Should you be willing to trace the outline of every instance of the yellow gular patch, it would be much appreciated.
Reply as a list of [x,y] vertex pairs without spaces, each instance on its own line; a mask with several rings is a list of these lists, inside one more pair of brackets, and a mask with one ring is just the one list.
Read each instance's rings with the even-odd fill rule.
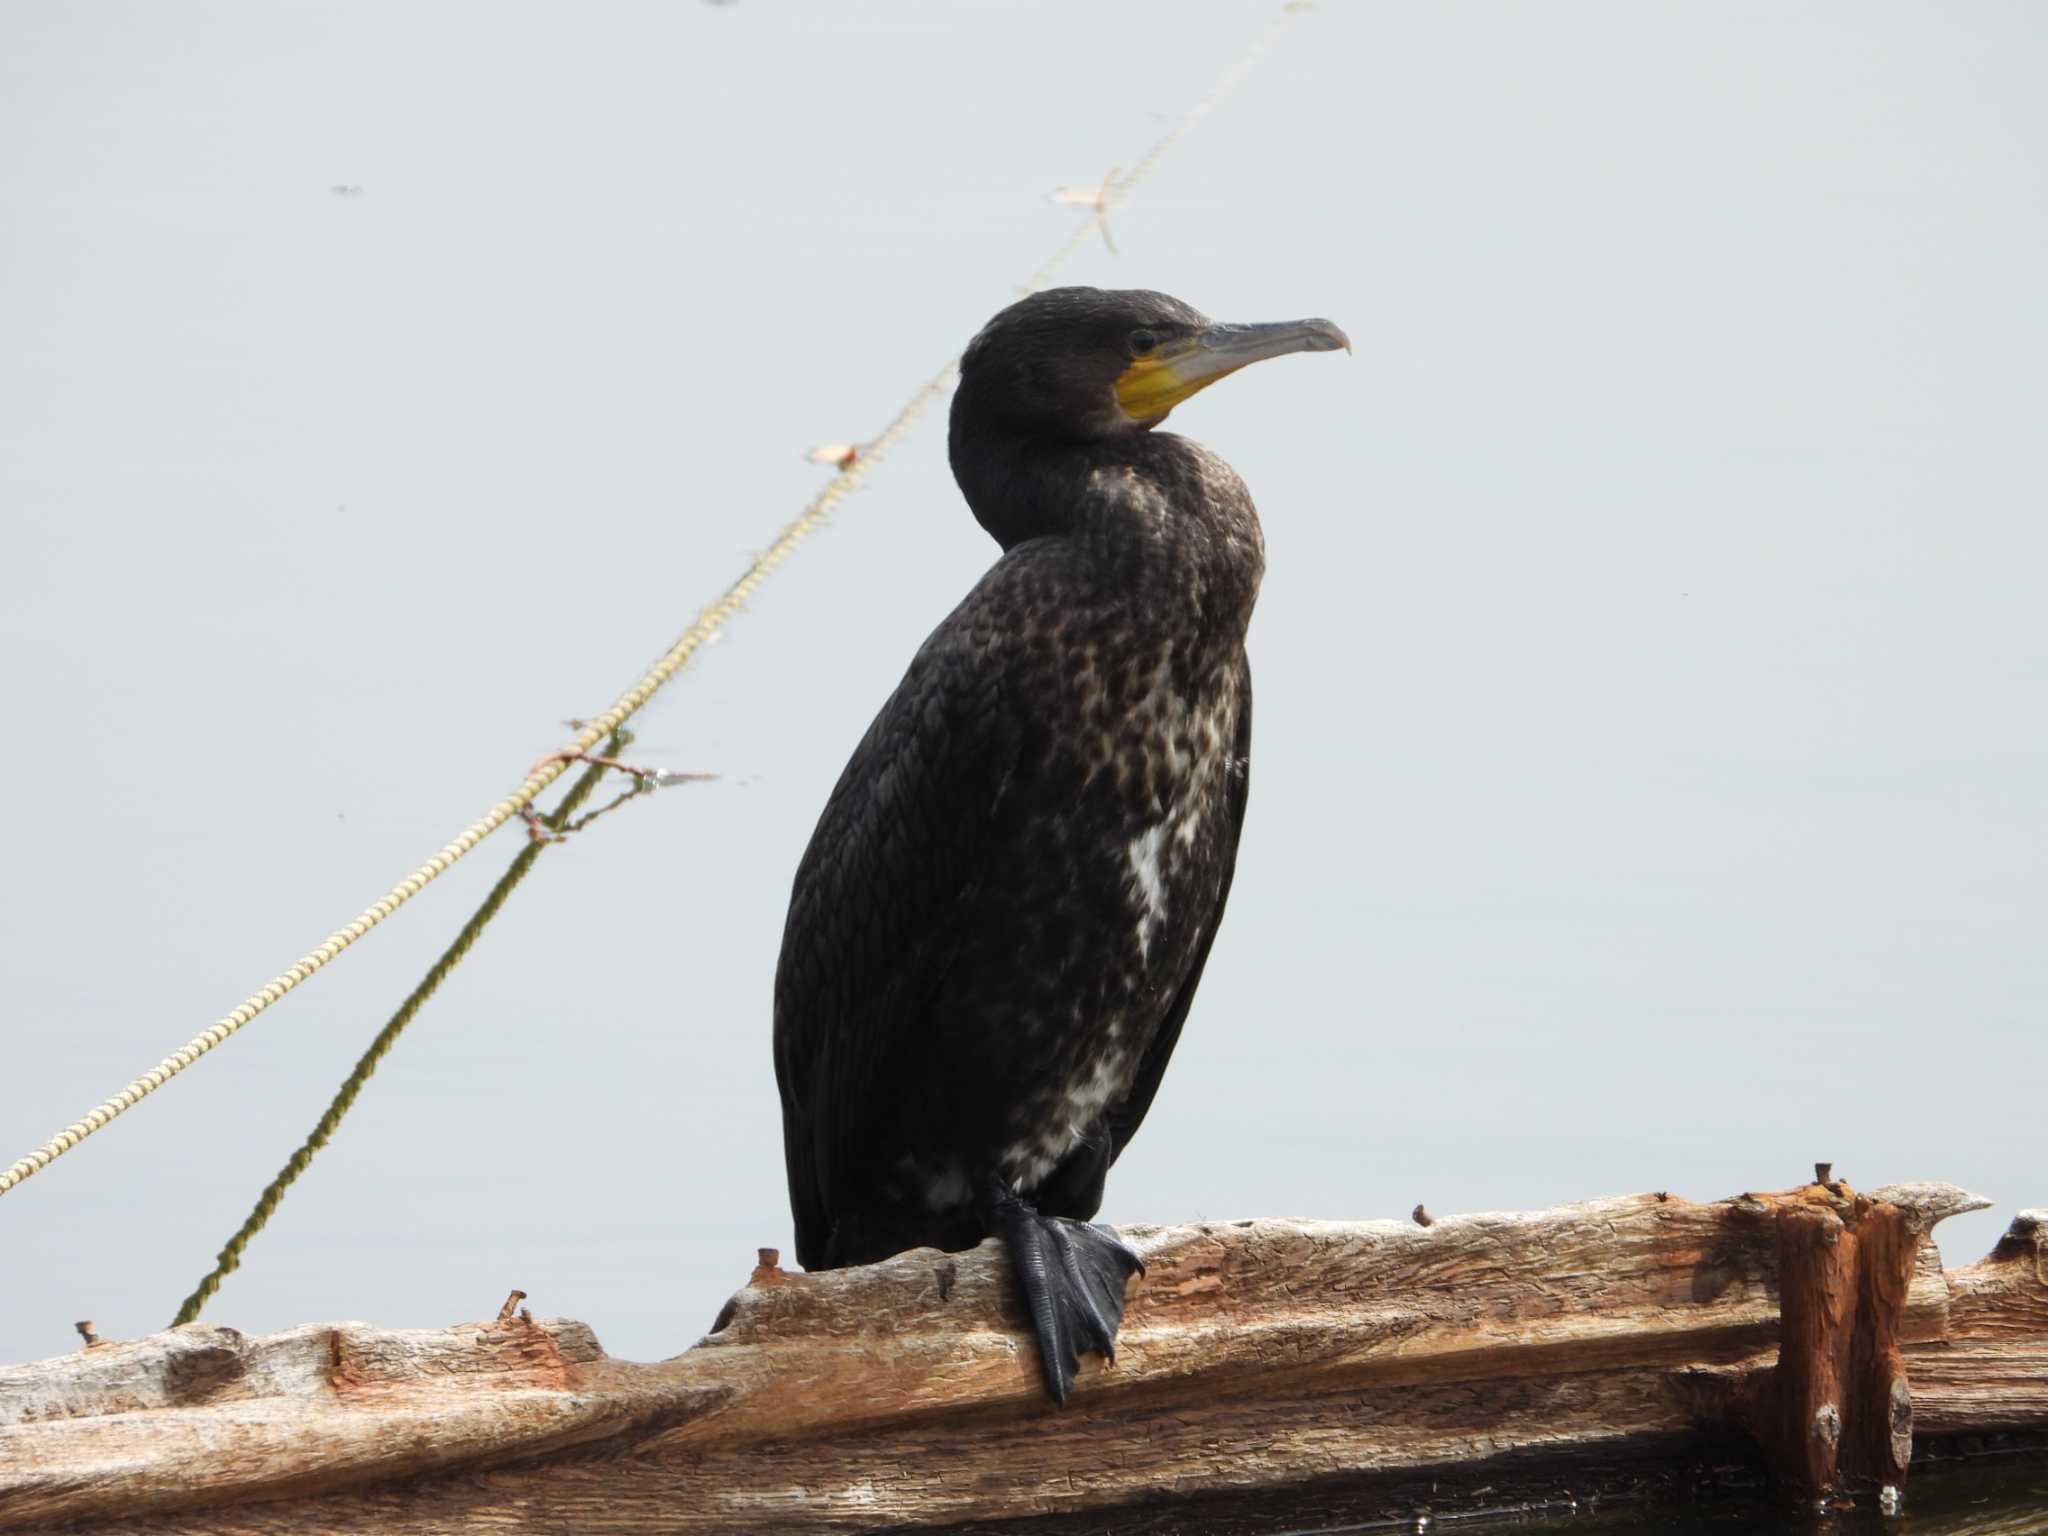
[[1134,421],[1148,421],[1163,417],[1174,407],[1243,364],[1233,364],[1219,368],[1197,348],[1190,347],[1170,355],[1152,355],[1135,360],[1118,376],[1114,388],[1119,407]]

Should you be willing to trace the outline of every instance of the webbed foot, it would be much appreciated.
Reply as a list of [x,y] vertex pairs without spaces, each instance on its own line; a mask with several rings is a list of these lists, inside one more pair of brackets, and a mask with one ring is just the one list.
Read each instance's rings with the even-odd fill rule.
[[1123,1316],[1126,1279],[1145,1270],[1141,1259],[1108,1228],[1070,1219],[1044,1216],[1023,1200],[1006,1193],[995,1202],[995,1215],[1012,1256],[1013,1267],[1038,1340],[1047,1390],[1063,1406],[1071,1393],[1081,1354],[1094,1351],[1113,1361],[1115,1339]]

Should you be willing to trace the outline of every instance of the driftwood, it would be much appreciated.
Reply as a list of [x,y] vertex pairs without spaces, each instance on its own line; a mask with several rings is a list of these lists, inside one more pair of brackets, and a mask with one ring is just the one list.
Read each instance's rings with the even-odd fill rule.
[[1820,1184],[1706,1204],[1647,1194],[1524,1214],[1435,1218],[1423,1224],[1266,1221],[1122,1230],[1143,1255],[1114,1366],[1090,1359],[1068,1409],[1048,1406],[1000,1249],[911,1253],[865,1268],[804,1277],[765,1260],[695,1348],[657,1365],[611,1361],[585,1326],[504,1309],[495,1320],[432,1332],[321,1324],[259,1339],[206,1323],[0,1371],[0,1530],[56,1521],[146,1521],[146,1530],[199,1532],[814,1531],[1092,1517],[1193,1498],[1235,1500],[1242,1527],[1330,1494],[1432,1478],[1441,1492],[1589,1465],[1650,1465],[1744,1444],[1797,1497],[1902,1480],[1917,1437],[2048,1430],[2048,1213],[2027,1212],[1983,1262],[1946,1272],[1925,1233],[1943,1216],[1986,1204],[1948,1185],[1898,1185],[1863,1198],[1823,1172]]

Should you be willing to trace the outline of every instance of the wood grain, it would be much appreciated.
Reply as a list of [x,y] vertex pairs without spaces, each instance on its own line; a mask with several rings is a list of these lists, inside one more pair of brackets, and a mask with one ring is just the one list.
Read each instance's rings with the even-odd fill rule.
[[1505,1467],[1560,1467],[1729,1446],[1737,1396],[1780,1362],[1785,1232],[1837,1228],[1889,1256],[1890,1290],[1850,1273],[1839,1375],[1910,1382],[1911,1429],[1926,1435],[2048,1427],[2048,1281],[2038,1212],[2022,1220],[1986,1261],[1948,1274],[1921,1235],[1943,1215],[1982,1204],[1948,1185],[1897,1186],[1863,1201],[1839,1183],[1699,1205],[1664,1194],[1628,1196],[1532,1213],[1443,1217],[1432,1223],[1275,1221],[1122,1229],[1149,1264],[1133,1285],[1116,1366],[1089,1360],[1069,1409],[1048,1406],[999,1246],[951,1255],[921,1250],[861,1269],[798,1276],[765,1259],[707,1336],[680,1357],[649,1365],[610,1360],[581,1323],[516,1317],[428,1332],[326,1324],[259,1339],[209,1324],[0,1370],[0,1529],[93,1519],[162,1532],[833,1531],[1088,1515],[1194,1496],[1258,1498],[1382,1477],[1477,1487]]

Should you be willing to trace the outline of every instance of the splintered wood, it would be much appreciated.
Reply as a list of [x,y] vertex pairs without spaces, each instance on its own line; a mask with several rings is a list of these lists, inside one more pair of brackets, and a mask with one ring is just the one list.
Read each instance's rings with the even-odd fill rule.
[[94,1520],[158,1532],[291,1533],[841,1531],[1026,1519],[1047,1530],[1173,1501],[1235,1499],[1280,1521],[1297,1502],[1426,1477],[1446,1494],[1521,1471],[1672,1463],[1746,1433],[1782,1488],[1803,1498],[1902,1479],[1915,1437],[2048,1429],[2048,1222],[2028,1212],[1982,1263],[1946,1273],[1925,1234],[1941,1217],[1985,1203],[1948,1185],[1898,1185],[1863,1197],[1824,1175],[1820,1184],[1706,1204],[1647,1194],[1535,1212],[1365,1223],[1270,1221],[1122,1230],[1142,1254],[1114,1367],[1090,1358],[1068,1409],[1049,1406],[999,1245],[952,1256],[919,1250],[873,1266],[812,1276],[784,1271],[771,1250],[696,1347],[656,1365],[609,1360],[583,1324],[532,1318],[512,1300],[495,1321],[419,1333],[327,1324],[260,1339],[204,1323],[0,1370],[0,1529]]

